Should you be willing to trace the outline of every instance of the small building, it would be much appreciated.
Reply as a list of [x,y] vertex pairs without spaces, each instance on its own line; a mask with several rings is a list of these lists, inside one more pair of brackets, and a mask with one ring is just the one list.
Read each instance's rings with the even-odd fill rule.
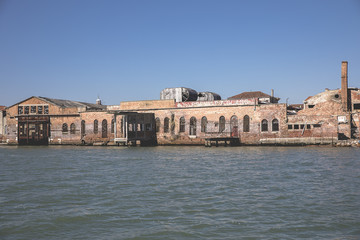
[[106,111],[106,106],[81,102],[33,96],[7,108],[7,112],[6,116],[8,126],[6,138],[8,143],[13,144],[27,145],[30,144],[60,144],[65,143],[69,144],[82,142],[81,141],[84,136],[85,125],[80,116],[80,112],[97,112]]
[[252,91],[250,92],[244,92],[234,96],[228,98],[229,100],[244,99],[257,99],[259,104],[272,103],[279,103],[277,102],[281,99],[273,96],[271,96],[260,91]]

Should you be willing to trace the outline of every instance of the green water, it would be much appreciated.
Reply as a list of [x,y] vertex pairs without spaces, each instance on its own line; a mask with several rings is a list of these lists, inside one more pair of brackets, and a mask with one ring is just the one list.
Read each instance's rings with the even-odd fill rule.
[[304,147],[224,147],[214,148],[196,147],[136,147],[131,148],[117,147],[16,147],[0,146],[0,239],[360,239],[360,148]]

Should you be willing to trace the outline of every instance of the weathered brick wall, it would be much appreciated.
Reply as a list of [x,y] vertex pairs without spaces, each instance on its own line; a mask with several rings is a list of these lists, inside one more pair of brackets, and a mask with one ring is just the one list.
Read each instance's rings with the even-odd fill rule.
[[[79,144],[81,143],[80,134],[80,124],[79,115],[77,116],[52,116],[50,119],[50,135],[49,144]],[[64,133],[62,128],[64,123],[66,123],[68,127],[68,131]],[[72,123],[76,124],[75,125],[75,133],[71,133],[70,128]]]
[[[282,137],[289,138],[314,137],[321,138],[337,138],[338,134],[338,123],[337,116],[325,115],[324,116],[320,115],[289,115],[287,125],[292,125],[292,129],[287,129],[282,133]],[[297,129],[293,129],[296,124],[298,127]]]
[[123,110],[143,109],[151,109],[174,108],[175,106],[175,100],[147,100],[145,101],[137,101],[121,102],[120,105],[120,109]]
[[[106,111],[96,111],[92,112],[83,112],[80,114],[79,123],[79,130],[81,126],[81,121],[85,121],[85,135],[82,140],[84,140],[86,144],[90,144],[96,142],[104,142],[113,141],[114,137],[114,133],[111,133],[111,123],[114,118],[114,115],[106,112]],[[103,138],[102,135],[103,130],[102,126],[103,120],[107,120],[107,137]],[[94,133],[94,121],[97,120],[98,122],[98,133]],[[120,120],[116,120],[118,121],[118,125],[120,125]]]
[[[37,105],[48,106],[49,110],[48,114],[41,114],[44,116],[50,116],[50,129],[49,144],[74,144],[81,143],[80,138],[80,126],[78,108],[63,108],[34,97],[32,97],[18,104],[14,105],[7,109],[7,113],[6,120],[8,124],[8,129],[6,137],[6,141],[11,144],[17,144],[18,126],[17,118],[18,114],[18,106]],[[75,134],[70,134],[70,127],[71,123],[75,123],[76,127]],[[62,127],[64,123],[68,123],[68,133],[62,133]],[[23,116],[34,116],[38,113],[31,113],[30,110],[28,115],[23,112]]]
[[[207,137],[230,137],[231,133],[230,124],[230,120],[232,116],[236,116],[240,139],[242,143],[249,144],[257,144],[260,138],[267,137],[280,137],[280,133],[284,128],[285,124],[286,108],[285,104],[266,104],[268,105],[252,106],[204,107],[192,108],[163,109],[151,111],[155,113],[155,118],[160,118],[160,130],[157,134],[157,138],[158,144],[204,144]],[[190,126],[190,117],[196,117],[196,136],[189,136]],[[243,119],[246,114],[250,117],[250,132],[243,132]],[[167,116],[170,120],[170,126],[174,123],[174,130],[172,133],[171,126],[168,133],[164,133],[164,120]],[[265,132],[262,132],[259,125],[264,118],[269,122],[269,130]],[[223,133],[219,133],[219,119],[221,116],[225,116],[225,129]],[[201,132],[201,118],[205,116],[208,122],[207,127],[207,133]],[[271,131],[271,122],[275,119],[279,120],[280,131]],[[185,132],[180,132],[180,118],[185,117]],[[175,121],[171,124],[172,114]]]
[[0,143],[1,143],[4,137],[5,132],[6,118],[4,117],[6,112],[6,110],[0,110]]

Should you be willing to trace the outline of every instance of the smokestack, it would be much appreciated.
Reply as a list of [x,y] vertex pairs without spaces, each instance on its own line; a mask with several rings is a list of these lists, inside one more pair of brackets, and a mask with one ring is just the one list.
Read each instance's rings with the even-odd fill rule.
[[271,97],[274,97],[274,89],[271,89]]
[[349,111],[348,104],[349,106],[348,99],[348,63],[347,61],[343,61],[342,63],[341,70],[341,91],[342,107],[344,111]]

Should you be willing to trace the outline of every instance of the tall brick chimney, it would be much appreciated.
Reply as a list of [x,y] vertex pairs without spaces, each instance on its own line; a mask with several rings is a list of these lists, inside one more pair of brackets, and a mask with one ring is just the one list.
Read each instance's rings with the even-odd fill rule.
[[341,91],[342,107],[344,111],[349,111],[348,105],[349,107],[348,98],[348,63],[347,61],[343,61],[342,63],[341,70]]

